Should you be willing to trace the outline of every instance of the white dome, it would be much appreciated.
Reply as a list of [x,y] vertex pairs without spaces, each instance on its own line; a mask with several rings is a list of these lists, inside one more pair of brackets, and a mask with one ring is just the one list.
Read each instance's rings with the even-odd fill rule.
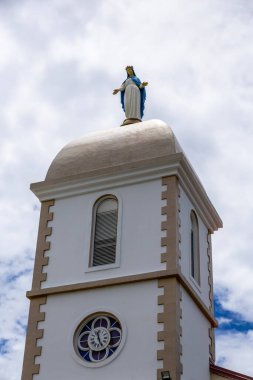
[[89,173],[100,173],[109,168],[114,168],[117,172],[117,168],[124,168],[142,167],[141,161],[158,159],[170,155],[181,152],[182,150],[175,137],[170,127],[162,121],[158,120],[151,120],[119,127],[113,129],[91,134],[67,144],[57,155],[50,166],[45,181],[52,181],[77,176],[87,175]]

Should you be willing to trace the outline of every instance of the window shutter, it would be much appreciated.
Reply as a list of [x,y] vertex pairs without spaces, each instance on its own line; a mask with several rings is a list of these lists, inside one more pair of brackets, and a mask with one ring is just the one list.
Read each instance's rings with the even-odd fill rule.
[[[110,199],[105,199],[99,206],[96,213],[95,228],[93,247],[93,251],[92,266],[106,265],[107,264],[115,263],[116,253],[117,231],[117,226],[118,212],[117,201]],[[109,209],[113,207],[115,209]],[[105,209],[107,211],[102,211]]]

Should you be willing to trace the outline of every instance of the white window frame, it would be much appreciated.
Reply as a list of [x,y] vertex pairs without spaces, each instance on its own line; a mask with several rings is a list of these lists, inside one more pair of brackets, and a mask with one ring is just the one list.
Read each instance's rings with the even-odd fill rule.
[[[88,258],[86,270],[85,272],[91,272],[111,269],[120,267],[120,256],[121,234],[122,208],[122,202],[121,198],[118,193],[113,192],[108,193],[104,193],[100,195],[95,198],[92,204],[91,211],[90,226],[91,224],[90,235],[90,241]],[[107,198],[117,199],[118,205],[118,209],[117,232],[116,248],[115,257],[115,262],[108,264],[95,266],[91,266],[93,254],[94,240],[95,227],[96,219],[96,215],[97,209],[101,201]]]
[[[190,277],[199,290],[200,290],[201,282],[200,259],[200,237],[199,224],[199,220],[196,211],[192,209],[190,213],[190,264]],[[193,252],[192,251],[192,237],[193,236],[194,232],[192,226],[193,228],[192,218],[195,218],[196,224],[197,230],[196,228],[197,233],[197,237],[196,238],[197,242],[197,246]],[[196,260],[198,263],[197,267],[198,271],[197,275],[194,276],[192,272],[192,267],[196,265]]]

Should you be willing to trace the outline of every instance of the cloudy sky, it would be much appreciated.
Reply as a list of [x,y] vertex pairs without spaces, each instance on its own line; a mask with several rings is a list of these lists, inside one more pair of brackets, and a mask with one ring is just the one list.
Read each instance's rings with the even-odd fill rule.
[[43,180],[50,162],[63,145],[90,132],[119,126],[124,118],[117,96],[112,96],[112,89],[118,87],[125,78],[124,66],[133,64],[140,78],[149,82],[144,120],[156,118],[166,121],[172,128],[199,176],[224,223],[224,228],[213,236],[214,275],[217,317],[220,323],[216,339],[217,364],[253,376],[253,201],[253,159],[253,69],[253,1],[249,0],[70,0],[0,0],[0,228],[1,232],[0,247],[0,376],[1,380],[20,380],[28,306],[24,291],[30,289],[40,204],[29,190],[29,183]]

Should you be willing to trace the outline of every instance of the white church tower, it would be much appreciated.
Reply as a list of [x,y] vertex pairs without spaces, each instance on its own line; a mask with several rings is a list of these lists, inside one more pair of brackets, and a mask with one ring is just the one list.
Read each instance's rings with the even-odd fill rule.
[[27,295],[31,299],[22,380],[145,380],[159,380],[163,378],[175,380],[211,380],[209,362],[214,360],[214,345],[213,330],[217,325],[213,312],[213,294],[211,234],[223,224],[169,126],[158,120],[150,120],[88,135],[65,146],[54,159],[43,182],[32,184],[31,189],[41,201],[41,212],[32,288]]

